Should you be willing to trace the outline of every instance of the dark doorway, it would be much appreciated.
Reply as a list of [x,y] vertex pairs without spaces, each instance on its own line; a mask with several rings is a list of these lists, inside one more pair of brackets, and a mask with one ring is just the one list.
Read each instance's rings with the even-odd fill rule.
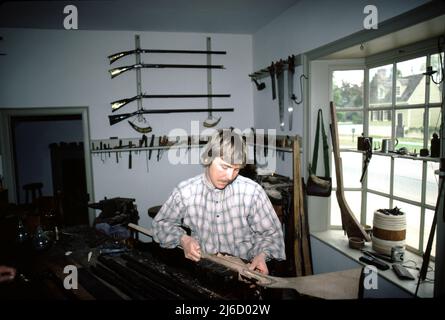
[[36,116],[20,116],[11,118],[11,126],[13,141],[17,202],[21,204],[26,203],[26,196],[24,192],[24,186],[36,183],[42,184],[43,198],[54,197],[57,201],[57,207],[60,212],[60,224],[69,225],[88,224],[88,203],[83,142],[82,115]]

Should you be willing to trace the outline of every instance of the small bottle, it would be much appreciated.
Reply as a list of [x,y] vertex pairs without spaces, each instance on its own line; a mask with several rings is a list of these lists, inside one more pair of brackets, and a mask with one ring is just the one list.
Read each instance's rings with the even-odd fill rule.
[[28,233],[21,219],[19,219],[18,224],[17,232],[17,236],[16,238],[17,242],[21,244],[27,241],[28,239]]
[[36,230],[36,234],[34,235],[33,242],[34,248],[39,251],[44,250],[50,246],[50,240],[43,230],[41,226],[39,225]]
[[433,136],[431,140],[431,157],[439,157],[440,155],[440,140],[437,134],[438,133],[433,133]]

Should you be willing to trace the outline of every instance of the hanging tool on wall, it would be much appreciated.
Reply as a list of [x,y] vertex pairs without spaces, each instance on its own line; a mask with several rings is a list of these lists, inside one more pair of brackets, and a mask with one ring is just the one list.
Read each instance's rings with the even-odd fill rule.
[[265,90],[266,84],[263,82],[259,83],[255,77],[255,72],[253,75],[249,75],[251,79],[254,83],[256,85],[256,89],[259,91],[263,90],[264,88]]
[[372,143],[370,139],[369,138],[365,138],[363,141],[364,145],[365,157],[363,161],[363,165],[362,174],[360,180],[361,183],[363,180],[368,167],[369,162],[370,162],[372,155]]
[[[133,122],[129,121],[128,122],[133,129],[138,132],[143,134],[148,133],[152,131],[152,127],[151,126],[143,127],[137,125]],[[141,117],[141,118],[138,117],[138,121],[140,119],[140,122],[146,122],[145,118]]]
[[256,152],[257,148],[256,143],[257,142],[256,139],[256,131],[254,127],[251,127],[252,132],[253,136],[253,157],[254,163],[253,163],[255,166],[256,162]]
[[288,57],[287,65],[288,63],[288,74],[287,72],[288,80],[288,106],[289,126],[289,130],[292,130],[293,120],[293,110],[294,112],[293,105],[295,99],[296,99],[294,94],[293,91],[294,85],[293,83],[295,71],[295,57],[296,56],[292,55]]
[[132,141],[129,141],[129,147],[130,151],[129,149],[128,168],[131,169],[132,169],[132,150],[131,152],[132,145]]
[[270,66],[268,67],[268,71],[270,75],[271,81],[272,99],[275,100],[276,98],[276,92],[275,75],[275,66],[273,62],[272,62]]
[[283,132],[284,130],[284,69],[283,71],[284,66],[284,62],[281,60],[275,64],[276,70],[275,69],[277,79],[278,89],[278,96],[279,112],[279,116],[280,128]]
[[149,154],[148,159],[151,160],[151,157],[154,144],[155,135],[153,134],[151,137],[151,138],[149,146],[150,150],[149,149]]
[[[208,117],[203,123],[204,127],[213,127],[217,125],[221,119],[221,117],[217,118],[214,119],[212,115],[212,109],[213,105],[212,100],[212,73],[211,68],[207,69],[207,83],[208,105]],[[211,38],[207,36],[206,41],[207,51],[211,51]],[[211,65],[211,55],[207,53],[207,65]]]

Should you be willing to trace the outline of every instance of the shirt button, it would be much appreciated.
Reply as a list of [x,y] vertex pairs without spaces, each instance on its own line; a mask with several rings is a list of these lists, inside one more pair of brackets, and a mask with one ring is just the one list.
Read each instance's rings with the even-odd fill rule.
[[219,216],[221,215],[216,215],[217,218],[221,217]]

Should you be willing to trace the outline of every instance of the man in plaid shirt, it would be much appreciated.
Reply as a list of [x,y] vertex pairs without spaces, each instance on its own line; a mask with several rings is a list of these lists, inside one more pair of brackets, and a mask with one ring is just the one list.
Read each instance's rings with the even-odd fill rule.
[[[205,167],[205,173],[182,182],[175,188],[154,219],[152,227],[155,241],[160,243],[162,247],[173,248],[181,244],[186,258],[196,261],[200,260],[202,250],[207,253],[227,253],[251,261],[249,268],[265,274],[269,274],[266,262],[271,259],[285,260],[284,240],[280,222],[263,188],[255,182],[242,176],[238,176],[239,171],[246,163],[246,157],[247,151],[245,142],[241,136],[230,130],[225,129],[219,131],[212,137],[203,153],[202,160]],[[190,228],[191,232],[190,237],[182,227]]]

